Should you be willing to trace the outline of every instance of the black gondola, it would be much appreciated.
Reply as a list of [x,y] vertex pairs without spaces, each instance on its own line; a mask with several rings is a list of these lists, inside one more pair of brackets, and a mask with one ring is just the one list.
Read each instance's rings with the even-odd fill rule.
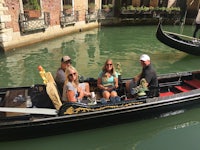
[[[127,96],[125,88],[125,82],[131,79],[121,79],[119,93],[122,98],[122,102],[113,103],[109,102],[106,104],[102,104],[97,100],[97,104],[89,105],[87,102],[83,103],[66,103],[61,106],[59,110],[56,110],[52,104],[51,100],[46,91],[45,85],[36,85],[28,87],[0,88],[0,116],[0,140],[15,140],[21,138],[29,138],[52,135],[89,129],[127,122],[152,117],[158,117],[164,113],[181,109],[191,108],[200,102],[200,71],[193,71],[189,72],[183,72],[166,74],[158,76],[159,82],[159,97],[151,97],[145,96],[139,97],[137,96],[133,98]],[[96,79],[90,78],[86,80],[90,85],[92,90],[98,95],[98,90],[96,86]],[[33,106],[32,108],[26,108],[24,97],[30,96]]]
[[189,54],[196,55],[200,56],[200,41],[192,37],[187,36],[170,32],[164,31],[162,29],[161,21],[160,21],[157,28],[156,36],[159,41],[170,47],[178,50]]

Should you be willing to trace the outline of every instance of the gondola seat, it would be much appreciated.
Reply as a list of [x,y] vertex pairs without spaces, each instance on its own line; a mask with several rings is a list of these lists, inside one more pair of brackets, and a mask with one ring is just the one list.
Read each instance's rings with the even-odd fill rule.
[[176,94],[175,93],[170,91],[168,92],[160,93],[160,97],[169,96]]
[[182,86],[175,86],[175,88],[182,92],[187,92],[191,90],[192,90],[192,88],[188,86],[184,85]]
[[185,80],[184,82],[191,86],[195,88],[200,88],[200,80],[195,79],[193,80]]

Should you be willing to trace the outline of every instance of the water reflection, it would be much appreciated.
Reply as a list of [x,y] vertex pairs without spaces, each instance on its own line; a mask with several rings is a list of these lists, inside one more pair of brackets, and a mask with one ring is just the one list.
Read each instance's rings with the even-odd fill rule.
[[[60,60],[63,55],[69,55],[72,59],[72,64],[76,67],[80,74],[86,77],[94,77],[96,78],[103,64],[107,58],[112,58],[116,62],[120,62],[122,66],[123,74],[122,72],[123,77],[131,77],[137,74],[142,70],[139,61],[139,56],[143,53],[149,54],[154,66],[159,74],[171,72],[195,70],[199,69],[198,65],[200,61],[199,57],[188,55],[184,53],[170,48],[159,42],[155,36],[156,26],[130,26],[128,27],[123,27],[101,28],[74,34],[50,40],[30,46],[25,47],[0,55],[0,85],[1,87],[30,85],[42,82],[38,73],[37,68],[38,65],[42,65],[46,70],[52,72],[54,75],[60,64]],[[189,32],[190,27],[185,26],[185,31]],[[178,27],[167,26],[166,28],[175,29]]]
[[[130,77],[140,72],[141,68],[138,58],[142,53],[146,53],[150,55],[152,62],[158,73],[164,73],[195,70],[199,69],[200,60],[198,56],[188,55],[170,48],[159,42],[155,37],[156,26],[149,26],[131,27],[126,27],[102,28],[90,31],[74,34],[51,40],[30,46],[21,48],[17,50],[0,55],[0,87],[30,85],[43,82],[39,75],[36,66],[41,65],[48,71],[50,71],[54,74],[60,65],[60,60],[63,55],[70,55],[73,64],[81,74],[87,77],[96,77],[103,64],[108,57],[112,58],[116,62],[118,61],[122,63],[123,77]],[[5,150],[10,149],[20,150],[33,149],[47,149],[49,150],[58,148],[61,149],[85,149],[90,150],[99,149],[97,150],[106,149],[112,150],[125,149],[141,150],[144,149],[152,150],[159,149],[191,149],[195,150],[200,147],[198,140],[200,138],[199,125],[200,119],[199,117],[200,109],[194,109],[192,110],[161,118],[157,118],[103,128],[74,133],[35,139],[20,141],[8,142],[0,143],[1,149]],[[185,30],[189,36],[191,27],[185,26]],[[187,147],[187,143],[192,147]],[[172,30],[173,27],[167,27]]]
[[178,127],[177,129],[175,125],[175,129],[167,129],[156,134],[149,138],[145,140],[140,143],[138,143],[135,149],[142,150],[146,150],[147,148],[152,150],[155,149],[160,149],[164,150],[173,149],[186,150],[190,149],[194,150],[198,150],[200,146],[198,139],[200,138],[200,134],[196,133],[196,132],[200,127],[200,122],[190,121],[192,122],[188,122],[178,125]]

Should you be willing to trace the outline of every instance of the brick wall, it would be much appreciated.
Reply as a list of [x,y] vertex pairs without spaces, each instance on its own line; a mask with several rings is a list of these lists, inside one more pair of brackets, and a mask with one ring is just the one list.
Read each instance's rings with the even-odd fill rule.
[[60,23],[60,16],[61,8],[60,4],[61,6],[60,0],[42,0],[42,11],[45,12],[49,12],[50,14],[50,26],[59,25]]
[[5,28],[12,28],[13,30],[13,32],[18,32],[19,30],[19,26],[18,22],[19,16],[20,11],[19,0],[5,0],[4,7],[6,7],[9,9],[5,11],[4,10],[4,15],[10,15],[12,19],[11,20],[11,21],[5,23]]
[[78,0],[76,0],[74,4],[74,9],[79,12],[79,16],[78,21],[84,21],[85,19],[85,14],[87,9],[88,3],[88,1]]

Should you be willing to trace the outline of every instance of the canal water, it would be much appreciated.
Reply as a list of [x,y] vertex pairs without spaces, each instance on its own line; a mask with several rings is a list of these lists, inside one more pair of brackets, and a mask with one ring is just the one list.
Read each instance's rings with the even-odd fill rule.
[[[103,27],[58,38],[30,46],[25,47],[8,52],[0,55],[0,87],[7,87],[31,85],[43,82],[38,73],[37,66],[42,65],[46,71],[50,71],[54,75],[57,69],[60,65],[60,60],[63,55],[68,55],[72,58],[72,62],[82,76],[86,77],[92,77],[96,78],[104,63],[107,58],[112,58],[115,63],[120,62],[121,64],[123,77],[132,77],[139,73],[141,69],[139,58],[141,54],[146,53],[151,57],[152,63],[158,74],[187,71],[200,69],[200,57],[186,54],[168,47],[158,41],[155,36],[156,26],[128,26],[124,27]],[[168,150],[174,149],[179,150],[196,150],[200,148],[200,106],[189,110],[178,110],[174,112],[170,112],[154,118],[118,125],[85,131],[47,137],[17,141],[7,142],[0,142],[0,146],[2,150],[9,150],[13,149],[18,150],[39,150],[70,149],[95,150],[153,150],[157,149]],[[168,31],[185,34],[191,36],[195,26],[184,26],[183,32],[179,26],[168,26],[164,25],[163,29]]]

